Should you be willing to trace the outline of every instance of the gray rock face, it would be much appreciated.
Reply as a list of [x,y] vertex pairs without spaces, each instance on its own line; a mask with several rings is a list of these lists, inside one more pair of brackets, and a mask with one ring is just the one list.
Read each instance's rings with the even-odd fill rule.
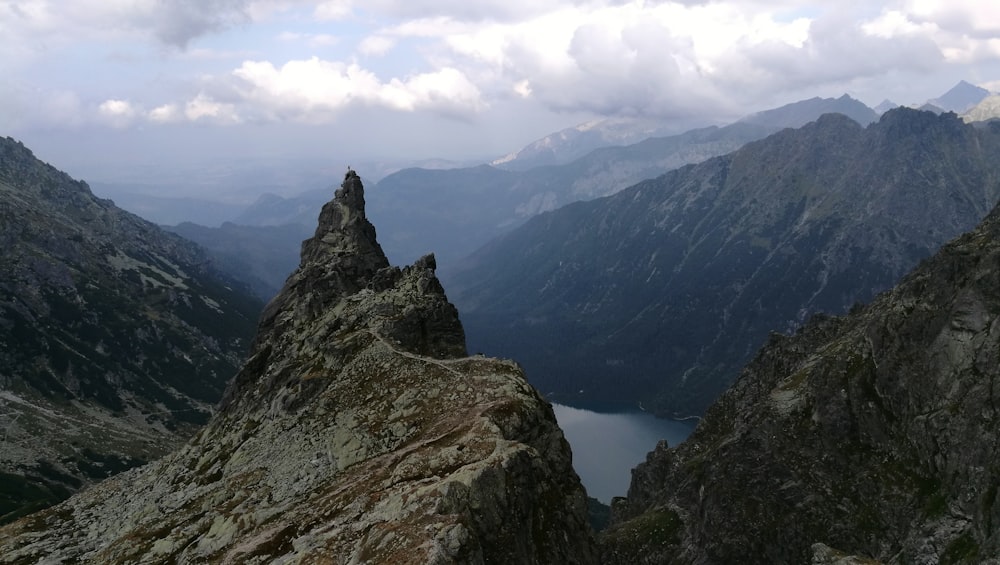
[[615,504],[615,522],[603,542],[606,563],[674,562],[682,563],[847,563],[875,559],[888,563],[1000,563],[1000,532],[998,415],[994,392],[1000,381],[1000,209],[995,209],[977,229],[955,240],[905,278],[898,287],[842,318],[816,317],[792,338],[774,335],[732,387],[714,404],[693,435],[676,449],[661,445],[634,472],[628,498]]
[[512,362],[466,356],[461,324],[434,275],[434,258],[429,256],[404,269],[389,267],[366,217],[361,179],[349,173],[333,201],[324,206],[315,236],[303,244],[302,265],[266,309],[250,359],[230,387],[217,416],[188,445],[156,462],[106,481],[52,509],[31,516],[0,530],[0,562],[81,561],[93,563],[176,562],[261,563],[596,563],[583,490],[571,466],[571,454],[551,410]]

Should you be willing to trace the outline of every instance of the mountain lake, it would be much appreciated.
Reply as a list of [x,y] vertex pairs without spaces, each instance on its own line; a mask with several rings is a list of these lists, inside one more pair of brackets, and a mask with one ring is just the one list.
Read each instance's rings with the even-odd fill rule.
[[553,403],[554,414],[572,449],[573,465],[589,495],[606,504],[615,496],[625,496],[631,480],[631,470],[645,460],[647,453],[653,450],[659,440],[665,439],[671,447],[678,445],[693,431],[697,420],[676,421],[656,418],[652,414],[638,410],[607,412],[572,407]]

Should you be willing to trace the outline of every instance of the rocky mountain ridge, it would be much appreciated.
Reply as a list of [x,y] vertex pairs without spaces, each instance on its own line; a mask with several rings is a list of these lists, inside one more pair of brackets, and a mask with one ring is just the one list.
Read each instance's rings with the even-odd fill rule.
[[740,122],[764,125],[778,129],[789,128],[798,128],[814,120],[823,114],[836,113],[845,115],[861,125],[866,126],[876,121],[880,113],[844,93],[840,98],[823,98],[817,97],[788,104],[777,108],[755,113],[741,119]]
[[0,523],[57,501],[88,484],[162,455],[182,442],[206,421],[228,382],[242,363],[262,304],[233,280],[218,273],[198,247],[94,196],[87,185],[36,159],[29,149],[11,138],[0,139],[0,426],[3,432],[0,453]]
[[785,130],[728,155],[678,169],[604,199],[577,203],[538,217],[479,251],[450,283],[473,349],[519,359],[542,392],[564,402],[608,401],[637,402],[664,415],[699,415],[734,377],[771,331],[791,331],[816,311],[841,312],[887,288],[946,241],[975,225],[1000,198],[1000,129],[966,126],[953,114],[938,115],[899,107],[866,129],[842,115],[830,114],[798,130]]
[[59,505],[0,529],[0,562],[34,563],[40,560],[126,563],[159,561],[267,563],[274,562],[400,563],[596,563],[596,550],[587,521],[584,491],[572,469],[570,451],[550,409],[513,362],[466,356],[462,325],[435,276],[433,255],[402,269],[390,267],[367,219],[362,181],[351,171],[331,202],[324,205],[314,237],[303,243],[301,265],[263,314],[249,360],[231,384],[214,419],[185,446],[162,459],[99,484]]
[[543,166],[567,164],[596,149],[612,146],[623,146],[640,142],[651,137],[660,137],[674,135],[688,128],[682,128],[677,124],[669,124],[657,119],[623,118],[604,118],[590,121],[552,133],[535,141],[516,151],[490,162],[489,165],[505,170],[524,171]]
[[[435,171],[416,169],[407,169],[383,178],[372,193],[371,215],[380,225],[384,225],[383,242],[390,255],[405,261],[414,260],[426,247],[434,248],[443,265],[450,265],[492,240],[539,214],[576,202],[611,195],[642,180],[652,178],[679,167],[728,153],[751,141],[762,138],[786,127],[799,127],[829,112],[841,112],[864,125],[876,119],[874,112],[863,104],[845,95],[837,99],[816,98],[785,105],[724,126],[705,127],[670,136],[652,137],[624,146],[600,147],[566,164],[533,167],[527,170],[508,170],[487,166]],[[449,283],[452,273],[445,267],[441,276]]]
[[634,472],[627,499],[616,500],[612,528],[603,540],[604,563],[942,563],[1000,563],[1000,535],[996,526],[1000,514],[996,391],[1000,370],[1000,207],[971,232],[958,238],[906,276],[897,287],[840,319],[819,315],[793,336],[774,335],[728,391],[712,407],[691,437],[676,448],[661,443]]

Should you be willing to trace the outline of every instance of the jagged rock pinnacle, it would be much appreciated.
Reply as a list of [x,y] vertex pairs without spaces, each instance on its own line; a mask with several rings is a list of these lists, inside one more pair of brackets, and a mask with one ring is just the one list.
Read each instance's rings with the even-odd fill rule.
[[367,219],[365,213],[364,187],[360,178],[353,170],[349,170],[340,188],[336,190],[334,198],[322,208],[314,237],[303,243],[301,268],[307,268],[310,263],[323,263],[334,261],[341,272],[354,278],[350,282],[360,288],[380,269],[389,266],[387,258],[377,241],[375,228]]
[[335,192],[334,199],[324,205],[319,215],[317,228],[313,237],[303,242],[300,266],[288,279],[283,289],[268,305],[262,314],[257,343],[268,340],[277,315],[283,310],[295,307],[298,316],[311,320],[339,299],[356,293],[370,284],[380,269],[389,268],[389,262],[377,241],[375,228],[365,217],[364,188],[360,177],[352,170],[348,170],[343,182]]
[[[322,207],[314,236],[303,242],[300,267],[290,276],[284,287],[263,312],[251,355],[255,356],[268,349],[300,353],[303,336],[322,326],[326,332],[330,327],[345,331],[362,331],[390,341],[407,352],[439,358],[466,356],[465,335],[456,309],[448,300],[435,274],[436,263],[433,255],[428,255],[406,268],[391,267],[376,238],[375,228],[365,217],[364,188],[360,177],[349,169],[331,201]],[[227,406],[250,389],[261,392],[257,385],[236,378],[222,401]],[[321,348],[342,353],[341,348],[331,343],[322,343]],[[283,386],[277,382],[270,385]]]

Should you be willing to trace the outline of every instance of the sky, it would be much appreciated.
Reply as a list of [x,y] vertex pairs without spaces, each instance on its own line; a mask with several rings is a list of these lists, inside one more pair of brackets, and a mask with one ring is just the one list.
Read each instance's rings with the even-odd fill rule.
[[100,180],[133,171],[182,170],[194,163],[299,157],[327,159],[340,171],[349,160],[490,159],[509,153],[548,133],[601,117],[643,117],[681,125],[725,123],[749,113],[816,96],[835,97],[846,93],[872,106],[887,98],[899,104],[920,103],[940,95],[961,80],[1000,91],[1000,3],[979,0],[817,1],[769,0],[674,1],[576,0],[325,0],[5,0],[0,3],[0,134],[22,140],[39,156],[76,175]]

